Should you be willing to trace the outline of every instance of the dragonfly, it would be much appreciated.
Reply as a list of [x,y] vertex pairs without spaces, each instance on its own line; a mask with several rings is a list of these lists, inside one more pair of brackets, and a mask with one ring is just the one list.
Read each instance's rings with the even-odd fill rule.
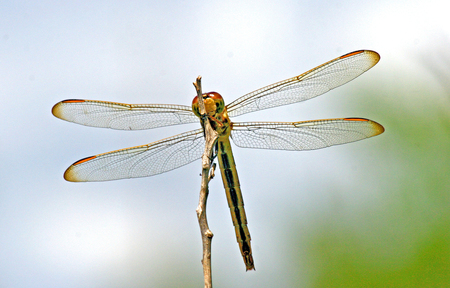
[[[297,76],[264,87],[249,93],[226,105],[221,95],[216,92],[203,93],[202,97],[205,105],[206,115],[200,115],[197,95],[190,106],[161,104],[128,104],[103,101],[72,99],[59,102],[52,109],[53,115],[64,120],[88,126],[127,130],[140,130],[172,125],[199,122],[199,117],[206,116],[212,127],[218,134],[215,146],[215,155],[218,160],[239,248],[247,270],[255,269],[250,242],[250,237],[241,189],[230,142],[230,137],[237,147],[299,151],[317,149],[357,141],[384,133],[384,127],[377,122],[363,118],[344,118],[289,122],[232,122],[229,118],[261,110],[308,100],[353,80],[374,66],[381,59],[377,52],[369,50],[358,50],[336,58]],[[204,129],[202,128],[180,134],[147,144],[113,151],[84,158],[73,163],[64,173],[64,178],[68,181],[78,182],[103,181],[150,176],[160,174],[182,166],[201,158],[205,147]]]

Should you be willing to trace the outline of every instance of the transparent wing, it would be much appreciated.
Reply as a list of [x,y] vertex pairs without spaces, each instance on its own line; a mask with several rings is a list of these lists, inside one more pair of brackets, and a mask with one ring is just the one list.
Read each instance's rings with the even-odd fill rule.
[[64,178],[69,181],[75,182],[102,181],[150,176],[162,173],[180,167],[200,158],[204,149],[205,143],[202,128],[184,133],[148,144],[104,153],[82,159],[76,162],[69,167],[64,174]]
[[342,56],[332,60],[306,72],[298,76],[282,81],[273,84],[254,91],[239,98],[227,106],[228,115],[232,117],[251,112],[307,100],[320,95],[328,91],[346,83],[357,77],[372,67],[379,61],[380,57],[377,52],[366,50],[360,50]]
[[65,100],[56,104],[52,109],[53,115],[59,118],[67,121],[89,126],[108,128],[123,130],[135,130],[146,129],[179,124],[198,122],[199,120],[192,111],[191,107],[182,105],[146,104],[126,104],[113,102],[89,100]]
[[373,121],[362,118],[343,118],[339,119],[333,119],[293,122],[257,122],[233,123],[233,128],[231,131],[231,137],[236,145],[240,147],[251,148],[286,150],[309,150],[318,149],[335,145],[347,143],[360,140],[378,135],[384,132],[383,126]]

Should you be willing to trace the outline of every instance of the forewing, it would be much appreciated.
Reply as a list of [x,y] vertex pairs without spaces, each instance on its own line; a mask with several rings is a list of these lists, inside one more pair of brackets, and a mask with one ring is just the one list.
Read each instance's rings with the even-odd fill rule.
[[306,72],[298,76],[282,81],[273,84],[254,91],[239,98],[227,106],[228,115],[232,117],[260,110],[294,103],[307,100],[320,95],[328,91],[346,83],[357,77],[372,67],[379,61],[380,57],[378,53],[370,50],[360,50],[342,56],[332,60]]
[[352,142],[378,135],[384,132],[384,127],[373,121],[362,118],[342,118],[340,119],[332,119],[296,122],[261,122],[233,123],[233,128],[231,132],[231,137],[236,145],[240,147],[251,148],[286,150],[309,150],[318,149],[340,144]]
[[200,158],[204,150],[205,142],[202,128],[184,133],[148,144],[104,153],[82,159],[76,162],[69,167],[64,174],[64,178],[69,181],[75,182],[102,181],[150,176],[166,172],[182,166]]
[[88,126],[108,128],[123,130],[134,130],[147,129],[165,126],[197,122],[199,121],[189,106],[179,105],[149,104],[128,104],[112,102],[91,100],[77,100],[65,100],[58,103],[52,108],[53,115],[61,119],[71,122]]

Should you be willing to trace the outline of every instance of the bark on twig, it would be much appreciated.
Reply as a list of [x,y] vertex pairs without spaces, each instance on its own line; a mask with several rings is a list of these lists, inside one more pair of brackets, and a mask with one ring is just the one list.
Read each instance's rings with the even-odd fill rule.
[[201,85],[201,76],[199,76],[194,84],[197,92],[200,114],[204,115],[201,119],[204,128],[206,141],[205,150],[202,156],[202,173],[201,188],[198,206],[196,210],[202,237],[203,251],[202,265],[203,265],[204,278],[205,288],[212,288],[211,255],[211,245],[213,234],[210,230],[207,222],[206,211],[206,206],[208,194],[209,193],[208,188],[209,181],[214,175],[214,165],[210,175],[211,165],[213,157],[213,148],[216,142],[218,135],[216,131],[212,129],[208,119],[203,101]]

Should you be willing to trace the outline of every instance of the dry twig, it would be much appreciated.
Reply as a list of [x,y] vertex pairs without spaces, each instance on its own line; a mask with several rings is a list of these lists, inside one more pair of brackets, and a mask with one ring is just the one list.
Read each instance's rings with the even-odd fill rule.
[[196,210],[202,237],[203,251],[202,265],[203,265],[204,278],[205,288],[209,288],[212,287],[211,258],[211,245],[213,234],[210,230],[207,222],[206,211],[206,206],[208,194],[208,185],[209,181],[214,175],[214,167],[210,175],[211,164],[213,157],[213,148],[216,142],[218,135],[216,131],[212,129],[208,119],[203,101],[201,85],[201,76],[199,76],[194,84],[197,92],[200,114],[204,116],[201,119],[205,134],[206,145],[205,146],[205,150],[202,156],[202,173],[201,188],[198,206]]

